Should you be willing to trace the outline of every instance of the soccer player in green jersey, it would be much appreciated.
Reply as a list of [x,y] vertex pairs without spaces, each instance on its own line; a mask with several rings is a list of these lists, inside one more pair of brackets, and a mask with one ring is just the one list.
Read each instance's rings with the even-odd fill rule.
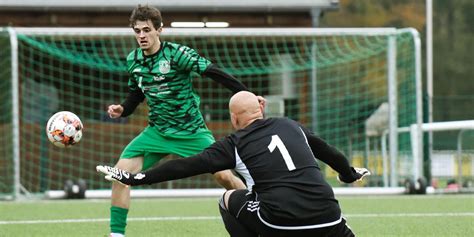
[[[162,30],[162,20],[160,11],[154,7],[138,5],[133,11],[130,18],[130,25],[135,33],[135,37],[139,46],[128,55],[127,59],[128,71],[130,75],[128,84],[129,88],[129,93],[123,103],[108,106],[108,113],[111,118],[125,117],[133,113],[136,107],[146,98],[149,109],[149,125],[134,139],[124,149],[115,167],[134,173],[150,168],[166,155],[173,154],[183,157],[187,157],[200,152],[214,142],[214,138],[206,126],[199,108],[200,100],[199,96],[194,93],[192,86],[192,72],[208,77],[221,84],[235,93],[247,89],[242,83],[223,71],[189,47],[175,43],[160,40],[160,34]],[[128,187],[114,183],[112,187],[110,228],[112,237],[124,236],[127,216],[130,202],[130,191]],[[246,187],[230,170],[216,172],[214,176],[218,183],[227,189],[241,189]],[[261,103],[266,101],[260,97]]]

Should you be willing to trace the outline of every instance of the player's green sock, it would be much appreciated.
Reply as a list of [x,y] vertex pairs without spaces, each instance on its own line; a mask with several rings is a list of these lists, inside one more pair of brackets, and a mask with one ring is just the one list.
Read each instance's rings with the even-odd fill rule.
[[110,210],[111,216],[110,221],[110,225],[111,233],[119,233],[124,234],[125,232],[126,223],[127,219],[128,209],[123,208],[115,206],[111,206]]

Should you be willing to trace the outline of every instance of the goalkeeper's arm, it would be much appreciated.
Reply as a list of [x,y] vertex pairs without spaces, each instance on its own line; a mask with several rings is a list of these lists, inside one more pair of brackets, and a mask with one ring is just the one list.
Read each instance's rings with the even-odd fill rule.
[[152,169],[142,172],[136,174],[132,174],[126,171],[114,167],[106,166],[97,166],[96,170],[104,174],[106,179],[110,181],[117,181],[125,185],[135,186],[139,185],[156,183],[190,177],[196,175],[210,172],[209,167],[204,166],[198,157],[189,157],[191,158],[171,160],[166,162]]
[[348,161],[344,155],[334,147],[328,144],[322,139],[315,135],[306,128],[302,127],[302,129],[307,137],[308,143],[312,151],[316,158],[322,161],[330,166],[334,170],[339,173],[338,178],[341,181],[345,183],[351,183],[355,181],[362,180],[366,176],[371,174],[366,168],[361,168],[351,167]]
[[221,170],[232,169],[235,167],[235,158],[232,152],[232,149],[226,148],[223,141],[218,141],[202,152],[196,155],[187,158],[171,160],[164,163],[152,169],[136,174],[131,174],[120,169],[108,166],[96,166],[97,171],[105,174],[105,179],[112,181],[118,181],[126,185],[136,186],[137,185],[150,184],[179,179],[206,173],[214,173]]

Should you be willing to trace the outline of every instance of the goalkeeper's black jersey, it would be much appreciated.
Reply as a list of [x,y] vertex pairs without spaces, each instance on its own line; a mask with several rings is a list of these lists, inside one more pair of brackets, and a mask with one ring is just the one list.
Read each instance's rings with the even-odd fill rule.
[[325,162],[342,175],[351,173],[349,163],[341,153],[295,121],[284,118],[270,118],[255,121],[248,126],[218,141],[199,154],[189,158],[173,160],[165,163],[150,172],[146,172],[145,180],[137,181],[142,184],[182,178],[204,173],[211,173],[227,169],[233,169],[245,179],[248,188],[257,198],[260,203],[259,215],[266,221],[275,225],[293,225],[297,226],[328,223],[338,220],[342,214],[332,189],[324,179],[315,157]]
[[225,149],[227,154],[233,152],[233,162],[235,162],[235,169],[246,181],[248,187],[256,196],[260,203],[259,215],[267,222],[274,225],[297,226],[327,223],[338,220],[340,216],[340,210],[332,189],[325,181],[309,145],[305,131],[309,136],[309,132],[297,123],[288,119],[273,119],[258,120],[246,128],[235,133],[222,142],[218,147]]

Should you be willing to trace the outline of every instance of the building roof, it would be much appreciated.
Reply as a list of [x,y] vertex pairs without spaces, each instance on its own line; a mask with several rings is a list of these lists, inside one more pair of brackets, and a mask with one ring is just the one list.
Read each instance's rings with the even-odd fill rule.
[[339,0],[174,0],[170,1],[158,0],[109,0],[105,1],[91,0],[76,0],[72,1],[64,0],[0,0],[0,10],[35,10],[39,11],[58,10],[65,10],[69,11],[73,10],[84,11],[128,11],[140,4],[146,4],[158,7],[160,10],[173,11],[241,11],[245,12],[266,11],[308,11],[314,9],[324,10],[329,9],[337,9],[339,6]]

